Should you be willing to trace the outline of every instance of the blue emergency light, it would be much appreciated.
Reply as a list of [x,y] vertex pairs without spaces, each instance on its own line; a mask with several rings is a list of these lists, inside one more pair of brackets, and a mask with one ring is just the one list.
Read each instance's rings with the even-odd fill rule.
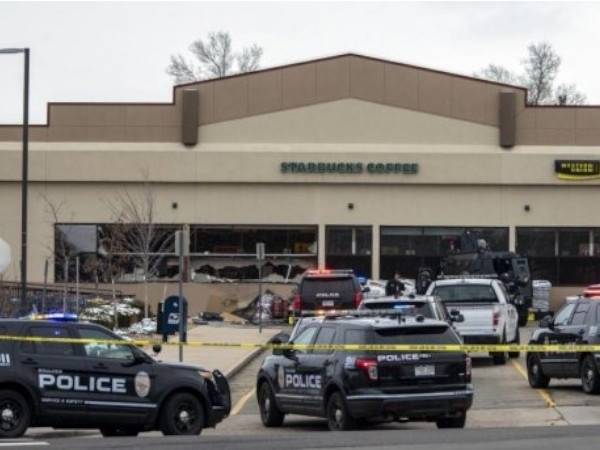
[[76,314],[70,313],[51,313],[44,316],[44,320],[54,321],[61,322],[74,322],[78,321],[78,317]]

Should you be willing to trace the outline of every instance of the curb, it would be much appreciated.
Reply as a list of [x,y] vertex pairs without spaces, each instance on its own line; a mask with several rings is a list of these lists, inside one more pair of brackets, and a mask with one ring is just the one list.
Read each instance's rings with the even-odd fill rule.
[[264,352],[264,348],[257,348],[237,363],[224,374],[228,380],[232,378],[236,375],[246,366],[256,358],[262,353]]

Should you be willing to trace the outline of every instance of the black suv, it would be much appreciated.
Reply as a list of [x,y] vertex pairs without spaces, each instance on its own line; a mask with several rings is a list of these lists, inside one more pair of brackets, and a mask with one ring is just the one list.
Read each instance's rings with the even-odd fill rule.
[[[166,435],[199,434],[204,427],[213,427],[230,413],[230,395],[228,382],[219,371],[209,372],[199,367],[159,363],[135,346],[101,326],[85,323],[71,322],[0,320],[0,336],[32,337],[40,340],[0,340],[0,437],[11,438],[23,435],[29,426],[47,426],[57,428],[99,428],[104,436],[135,436],[141,431],[160,430]],[[86,343],[60,342],[61,339],[87,339]],[[101,340],[120,340],[124,343],[102,343]]]
[[[591,344],[596,345],[600,344],[600,300],[580,297],[569,301],[557,312],[554,318],[548,316],[540,321],[540,327],[534,331],[529,344],[575,344],[580,345]],[[600,354],[567,352],[529,352],[527,356],[528,377],[531,388],[544,388],[548,386],[551,378],[581,378],[583,391],[590,394],[600,394],[600,374],[598,370],[600,363]]]
[[[265,359],[257,377],[257,396],[262,422],[267,427],[281,426],[286,414],[300,414],[327,418],[330,430],[348,430],[359,424],[390,420],[416,420],[435,421],[440,428],[461,428],[465,426],[466,414],[472,403],[473,391],[471,383],[471,359],[463,352],[384,352],[324,350],[315,349],[274,350],[273,355]],[[304,345],[358,344],[461,344],[460,338],[447,322],[418,317],[376,318],[363,318],[358,311],[354,316],[328,317],[308,324],[290,343]]]
[[309,270],[304,274],[295,294],[292,306],[292,313],[297,317],[304,311],[327,310],[349,310],[358,308],[363,299],[360,283],[351,270]]

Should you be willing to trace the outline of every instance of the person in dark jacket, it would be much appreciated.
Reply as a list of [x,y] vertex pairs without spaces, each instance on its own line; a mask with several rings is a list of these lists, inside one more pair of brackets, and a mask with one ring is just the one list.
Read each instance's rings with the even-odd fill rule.
[[393,279],[389,280],[386,284],[386,295],[391,296],[398,297],[402,295],[405,289],[405,284],[401,281],[401,277],[400,272],[396,271]]

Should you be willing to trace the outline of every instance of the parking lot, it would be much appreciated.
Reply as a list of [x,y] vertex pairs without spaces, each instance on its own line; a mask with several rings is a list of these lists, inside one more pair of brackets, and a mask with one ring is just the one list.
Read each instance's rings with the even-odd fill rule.
[[[578,380],[553,380],[548,389],[536,390],[530,388],[527,381],[524,355],[517,359],[510,360],[505,366],[493,365],[491,359],[485,355],[473,354],[473,382],[475,389],[475,399],[473,407],[469,412],[466,428],[472,430],[517,428],[592,425],[600,425],[600,397],[583,394]],[[261,423],[254,388],[255,378],[262,361],[268,355],[264,352],[247,365],[231,379],[232,399],[233,408],[230,417],[213,429],[206,429],[200,438],[177,440],[185,448],[187,444],[209,442],[222,438],[235,440],[245,436],[249,439],[261,438],[266,442],[286,436],[295,439],[312,436],[316,431],[326,440],[330,434],[325,420],[298,416],[287,416],[282,428],[265,428]],[[47,428],[31,428],[24,439],[0,443],[1,445],[18,443],[22,446],[32,446],[47,445],[72,448],[116,445],[124,439],[143,446],[141,439],[149,439],[149,443],[165,438],[158,432],[144,433],[138,438],[103,439],[97,430],[54,430]],[[428,434],[437,435],[445,432],[436,429],[434,423],[384,423],[364,431],[380,436],[392,433],[406,433],[407,436],[419,431],[428,430]],[[526,343],[533,328],[521,328],[521,342]]]

